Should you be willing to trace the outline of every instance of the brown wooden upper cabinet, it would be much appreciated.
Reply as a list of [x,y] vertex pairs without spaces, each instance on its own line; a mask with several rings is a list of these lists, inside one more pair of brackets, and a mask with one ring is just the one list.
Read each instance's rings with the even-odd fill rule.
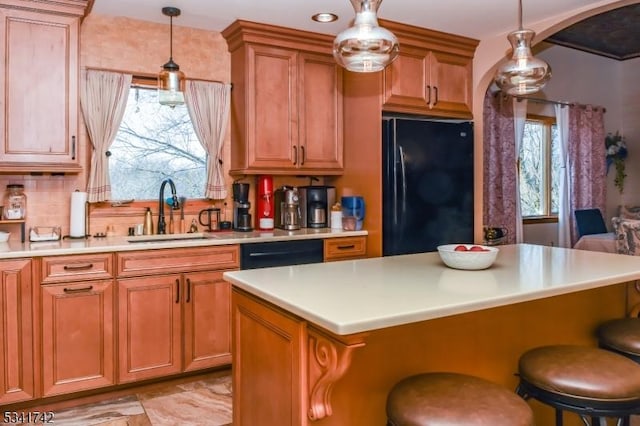
[[384,110],[405,113],[466,118],[472,118],[472,60],[478,41],[463,37],[392,22],[380,20],[380,24],[394,33],[398,38],[400,45],[400,56],[383,71]]
[[236,21],[222,32],[231,53],[231,80],[233,85],[231,112],[231,159],[230,174],[276,174],[321,175],[341,174],[343,169],[343,139],[342,68],[335,63],[332,54],[333,36],[301,31],[244,21]]
[[80,22],[85,13],[88,1],[78,0],[58,0],[54,2],[45,2],[33,0],[14,0],[8,3],[0,2],[0,56],[3,60],[0,75],[0,96],[3,106],[0,116],[0,172],[61,172],[78,173],[81,168],[78,158],[78,114],[79,32]]

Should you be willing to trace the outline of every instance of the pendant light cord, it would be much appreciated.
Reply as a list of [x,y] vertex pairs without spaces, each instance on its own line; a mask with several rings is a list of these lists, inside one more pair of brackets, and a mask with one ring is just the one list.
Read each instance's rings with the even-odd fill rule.
[[173,28],[172,24],[173,16],[170,16],[170,61],[171,63],[173,61],[172,56],[172,48],[173,32]]
[[519,21],[518,19],[519,26],[519,30],[523,30],[523,17],[522,19],[523,14],[522,9],[522,0],[519,0],[519,10],[518,8],[519,16]]

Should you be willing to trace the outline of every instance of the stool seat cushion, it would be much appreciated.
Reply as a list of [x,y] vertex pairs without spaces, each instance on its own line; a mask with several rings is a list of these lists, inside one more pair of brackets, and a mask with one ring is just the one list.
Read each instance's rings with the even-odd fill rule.
[[522,379],[546,391],[577,397],[611,401],[627,401],[640,400],[640,365],[625,357],[616,353],[594,347],[563,345],[554,345],[535,348],[524,353],[519,360],[519,374]]
[[389,424],[395,426],[494,426],[498,425],[525,426],[533,425],[533,413],[527,403],[513,392],[497,384],[473,376],[445,372],[420,374],[406,378],[396,384],[388,395],[386,408]]
[[600,343],[615,350],[622,352],[640,356],[640,318],[623,318],[606,322],[598,327],[597,334]]

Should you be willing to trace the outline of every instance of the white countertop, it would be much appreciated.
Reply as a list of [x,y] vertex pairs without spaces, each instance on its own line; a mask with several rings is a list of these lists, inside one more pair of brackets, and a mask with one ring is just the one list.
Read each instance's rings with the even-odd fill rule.
[[272,303],[338,335],[345,335],[469,312],[640,279],[640,257],[526,244],[502,246],[495,262],[488,270],[474,271],[453,270],[443,265],[437,252],[315,264],[280,267],[256,270],[225,272],[223,277],[235,286]]
[[[139,242],[128,242],[129,237],[120,236],[100,238],[90,237],[86,239],[63,239],[59,241],[45,242],[20,242],[0,243],[0,259],[46,256],[95,253],[172,248],[182,248],[263,242],[301,240],[305,239],[332,238],[367,235],[367,231],[348,231],[334,230],[327,228],[317,229],[305,228],[294,231],[286,231],[278,229],[271,231],[234,232],[222,232],[200,233],[191,235],[181,234],[175,236],[178,238],[187,236],[198,237],[200,239],[180,239],[165,241]],[[153,238],[158,236],[149,236]]]

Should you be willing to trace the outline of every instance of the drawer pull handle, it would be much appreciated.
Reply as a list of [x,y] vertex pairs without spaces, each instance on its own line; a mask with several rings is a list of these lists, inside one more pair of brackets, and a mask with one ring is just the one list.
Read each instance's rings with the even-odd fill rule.
[[176,279],[176,299],[175,303],[178,304],[180,301],[180,283],[179,279]]
[[93,268],[93,264],[91,263],[86,263],[86,264],[66,265],[64,266],[64,270],[69,271],[85,270]]
[[191,288],[191,283],[190,279],[187,278],[186,280],[187,286],[187,290],[186,303],[188,303],[190,302]]
[[355,248],[355,244],[352,244],[348,245],[342,245],[336,247],[340,250],[353,249]]
[[75,293],[91,291],[93,288],[93,286],[91,285],[87,287],[77,288],[65,288],[62,290],[66,293]]

